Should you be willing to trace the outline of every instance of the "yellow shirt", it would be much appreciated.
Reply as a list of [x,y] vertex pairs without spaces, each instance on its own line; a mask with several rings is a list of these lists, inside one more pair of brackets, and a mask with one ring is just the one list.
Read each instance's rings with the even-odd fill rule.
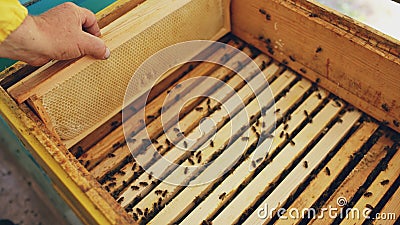
[[28,13],[27,9],[23,6],[20,4],[18,0],[0,0],[0,43],[5,40],[8,36],[12,32],[19,27],[26,17]]

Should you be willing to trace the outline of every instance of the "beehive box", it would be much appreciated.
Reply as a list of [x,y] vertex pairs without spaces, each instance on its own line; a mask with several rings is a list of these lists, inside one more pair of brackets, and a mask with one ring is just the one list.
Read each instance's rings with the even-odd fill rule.
[[[387,216],[386,220],[371,221],[377,224],[394,223],[395,219],[389,217],[399,213],[399,138],[400,104],[399,63],[400,47],[399,42],[353,20],[309,1],[218,0],[136,1],[117,1],[98,15],[104,39],[112,51],[112,57],[105,61],[97,61],[89,57],[63,62],[52,62],[40,68],[34,68],[18,63],[1,74],[1,113],[52,179],[57,190],[86,224],[128,224],[137,222],[155,224],[207,224],[322,223],[363,223],[368,218],[332,218],[326,215],[322,218],[294,217],[288,212],[312,208],[319,212],[330,207],[364,209]],[[145,73],[133,74],[146,59],[162,49],[178,43],[195,39],[218,40],[226,45],[205,45],[188,52],[187,57],[206,59],[211,62],[189,62],[169,70],[159,78],[153,67]],[[286,209],[286,219],[278,218],[276,210],[269,212],[270,208]],[[176,65],[180,54],[170,54],[177,60],[165,66]],[[131,98],[124,98],[129,83],[130,87]],[[206,77],[221,83],[204,80],[198,77]]]

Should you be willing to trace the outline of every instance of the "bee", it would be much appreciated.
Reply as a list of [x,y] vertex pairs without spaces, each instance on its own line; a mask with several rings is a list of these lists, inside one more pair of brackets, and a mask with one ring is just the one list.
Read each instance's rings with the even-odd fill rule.
[[366,197],[371,197],[373,195],[372,192],[365,192],[364,195]]
[[192,165],[196,164],[195,163],[191,158],[188,158],[188,162]]
[[219,194],[219,199],[222,200],[226,197],[226,192],[222,193],[220,196]]
[[195,156],[196,157],[198,158],[201,154],[201,151],[198,151]]
[[257,127],[260,125],[260,120],[257,120],[255,124]]
[[162,197],[166,197],[167,193],[168,195],[168,190],[164,190],[162,194]]
[[206,104],[209,106],[211,102],[211,99],[209,98],[207,98],[207,100]]
[[159,144],[159,142],[155,139],[151,139],[151,143],[155,144]]
[[325,167],[325,171],[326,175],[330,176],[331,174],[330,169],[327,167]]
[[135,170],[137,165],[136,163],[137,162],[133,163],[132,167],[132,171],[134,171]]
[[180,97],[180,94],[177,94],[175,97],[175,101],[179,101]]
[[314,52],[319,53],[323,50],[322,49],[321,47],[317,47],[316,51]]
[[300,71],[305,74],[306,73],[307,73],[306,69],[304,68],[300,68]]
[[170,139],[166,139],[165,142],[169,147],[171,144],[172,143],[168,140]]
[[203,107],[196,107],[195,110],[200,112],[201,111],[203,110]]
[[156,211],[158,208],[158,206],[156,202],[154,202],[153,205],[153,211]]
[[121,197],[117,200],[117,204],[118,202],[119,204],[123,202],[124,198],[125,197]]
[[198,158],[197,163],[201,163],[202,158],[201,154]]
[[387,179],[384,180],[379,183],[383,186],[387,185],[388,183],[389,185],[389,180]]
[[121,170],[120,169],[117,173],[123,176],[127,173]]
[[161,145],[157,147],[157,151],[161,151],[163,148],[163,146]]
[[162,202],[162,198],[160,196],[157,203],[159,207],[160,205],[161,207]]
[[155,193],[156,195],[160,195],[164,192],[161,190],[156,190]]
[[274,51],[272,47],[271,46],[267,46],[267,48],[268,52],[272,55],[274,55]]
[[264,61],[262,61],[262,64],[260,68],[261,70],[265,70],[267,66],[267,63]]
[[143,211],[139,208],[136,208],[136,212],[141,216],[143,215]]
[[149,186],[148,185],[148,183],[146,182],[139,182],[139,185],[143,187]]
[[287,129],[289,125],[287,124],[285,124],[283,128],[284,130],[288,130]]
[[113,144],[112,148],[115,150],[119,148],[121,145],[121,144],[122,143],[118,142],[114,144]]
[[290,138],[289,133],[285,133],[285,138],[289,140]]
[[188,167],[185,167],[184,172],[185,176],[188,172]]
[[271,15],[270,14],[266,14],[266,20],[269,20],[267,21],[271,20]]
[[110,192],[110,188],[107,186],[104,187],[107,192]]
[[136,141],[136,139],[134,138],[127,138],[127,142],[130,143],[135,143]]
[[145,208],[144,213],[144,215],[146,218],[149,212],[149,209],[147,208]]
[[307,117],[309,117],[309,115],[307,111],[308,110],[304,110],[304,115]]
[[303,162],[303,167],[307,169],[308,167],[308,162],[306,161]]
[[116,182],[112,182],[107,186],[111,188],[116,186]]
[[253,159],[251,163],[253,168],[254,168],[258,167],[256,165],[256,163]]
[[107,156],[108,158],[112,158],[116,156],[115,155],[114,153],[108,153]]
[[257,130],[255,126],[251,126],[253,127],[251,128],[253,132],[257,132]]
[[137,221],[138,219],[139,221],[139,218],[137,214],[135,213],[133,213],[133,219]]
[[185,142],[184,140],[183,145],[186,150],[188,147],[188,145],[186,141]]
[[319,93],[317,93],[317,97],[320,101],[322,99],[322,95]]
[[178,132],[180,132],[179,128],[174,127],[173,130],[173,131]]
[[151,140],[147,139],[142,139],[143,144],[146,145],[146,146],[151,144],[152,143]]
[[264,15],[266,15],[266,11],[263,9],[259,9],[259,12]]
[[285,132],[282,130],[279,136],[281,138],[284,136]]
[[149,115],[148,114],[147,119],[154,119],[157,118],[153,115]]
[[248,141],[249,139],[249,137],[241,137],[241,140],[244,141]]
[[293,146],[295,146],[295,142],[292,140],[290,140],[290,144]]
[[133,190],[139,190],[140,188],[138,186],[132,185],[130,188]]
[[289,57],[291,61],[295,62],[296,60],[294,56],[290,55]]
[[148,179],[151,180],[153,176],[153,173],[151,171],[148,175]]
[[390,111],[388,105],[385,103],[381,105],[382,109],[387,112],[389,112]]
[[258,158],[256,161],[256,163],[260,163],[263,159],[264,158]]
[[310,13],[309,16],[310,17],[315,18],[313,17],[318,17],[318,15],[314,13]]
[[394,126],[399,127],[400,126],[400,122],[396,120],[393,120],[393,122]]
[[214,147],[214,141],[212,140],[210,140],[210,147]]

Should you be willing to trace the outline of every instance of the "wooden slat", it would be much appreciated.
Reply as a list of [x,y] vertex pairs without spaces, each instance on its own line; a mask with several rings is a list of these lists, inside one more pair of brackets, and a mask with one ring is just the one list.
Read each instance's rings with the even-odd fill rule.
[[[255,95],[253,94],[259,94],[262,90],[266,88],[266,77],[272,76],[276,71],[272,73],[267,74],[264,72],[265,76],[259,75],[249,81],[249,85],[245,86],[236,93],[242,100],[244,104],[247,104],[250,99]],[[222,105],[225,107],[230,109],[231,113],[230,115],[224,110],[217,111],[209,117],[220,130],[225,120],[239,112],[242,108],[241,102],[237,102],[237,98],[230,98]],[[285,72],[285,73],[278,77],[278,79],[272,83],[270,87],[273,93],[277,92],[281,92],[287,85],[295,79],[295,75],[289,72]],[[167,152],[167,153],[164,157],[172,162],[178,162],[185,152],[179,149],[174,147],[171,151]],[[121,195],[125,198],[121,205],[125,206],[137,196],[140,194],[129,191]],[[235,126],[234,128],[239,130],[233,130],[228,129],[228,133],[221,132],[222,135],[231,135],[241,131],[240,130],[241,127]],[[191,133],[186,137],[189,139],[193,139],[197,140],[196,146],[201,143],[196,133]],[[208,131],[208,133],[204,133],[199,136],[204,137],[207,139],[204,142],[208,140],[208,137],[212,131]],[[157,162],[152,165],[152,167],[157,168]],[[200,132],[200,129],[195,129],[194,132]],[[188,144],[190,150],[194,147]],[[139,183],[140,177],[139,178],[135,183]],[[248,111],[242,111],[240,113],[245,113]],[[222,94],[227,91],[221,91]],[[250,86],[253,88],[255,89],[251,89]],[[209,143],[204,144],[208,145]],[[167,171],[163,172],[166,173]]]
[[[90,164],[87,168],[90,170],[108,154],[114,151],[116,147],[112,147],[117,143],[121,144],[125,142],[125,138],[123,129],[125,129],[126,133],[135,132],[142,130],[145,124],[139,121],[143,121],[144,118],[142,118],[146,110],[146,115],[151,115],[155,116],[159,115],[158,111],[163,105],[168,93],[167,91],[163,91],[157,98],[151,102],[144,108],[141,109],[134,115],[125,122],[128,125],[120,126],[100,141],[78,159],[83,160],[83,163],[90,160]],[[201,66],[198,66],[187,74],[174,83],[178,84],[187,80],[193,78],[197,77],[201,75],[205,75],[215,70],[218,66],[214,64],[210,63],[202,63]],[[230,56],[233,56],[231,51],[223,49],[219,49],[212,57],[220,58],[225,57],[225,54],[230,54]],[[177,89],[178,94],[183,96],[192,90],[192,86],[190,87],[186,87],[181,89]],[[150,124],[155,123],[160,124],[160,120],[158,116],[157,121],[150,121]],[[193,99],[194,102],[202,100],[200,99]],[[230,73],[227,71],[223,71],[226,73],[223,75],[227,75]],[[208,88],[203,91],[206,92],[213,87]],[[219,73],[217,74],[221,76],[223,74]],[[120,156],[123,158],[125,156]]]
[[[360,162],[356,166],[341,184],[338,188],[325,203],[321,208],[335,207],[341,209],[337,204],[337,198],[345,198],[349,202],[361,185],[365,182],[369,175],[378,164],[386,155],[386,150],[384,150],[385,146],[394,144],[390,139],[385,137],[381,137],[374,146],[373,145]],[[323,216],[325,217],[312,220],[311,224],[321,224],[319,225],[331,224],[334,219],[327,216]]]
[[[395,216],[395,220],[399,218],[400,210],[400,203],[399,205],[400,199],[400,188],[398,188],[385,205],[380,212],[381,215],[385,214],[388,218],[389,217]],[[378,225],[385,225],[394,224],[394,223],[393,219],[388,219],[386,220],[375,220],[374,219],[373,224]]]
[[[119,149],[118,148],[114,155],[118,155],[119,159],[118,160],[112,159],[106,159],[102,161],[99,165],[94,168],[91,172],[94,176],[98,178],[103,176],[121,162],[123,158],[128,156],[132,153],[130,152],[125,150]],[[137,140],[142,140],[142,139],[147,137],[147,131],[144,129],[137,134],[136,133]],[[137,141],[130,146],[133,151],[137,151],[141,149],[141,142]],[[257,62],[261,65],[263,60],[264,61],[268,59],[264,56],[260,56],[254,60],[258,61]],[[147,158],[146,160],[150,159],[153,157],[145,154],[147,152],[144,152],[144,153],[136,157],[142,157]],[[160,122],[159,129],[153,129],[154,131],[161,132],[162,128],[161,124]],[[229,95],[226,91],[224,94],[229,96]],[[249,74],[253,72],[248,70]],[[174,136],[176,136],[176,131],[175,134]]]
[[[385,53],[369,45],[363,40],[317,17],[309,17],[310,13],[292,4],[288,1],[273,1],[255,0],[250,2],[244,1],[232,1],[232,33],[266,53],[274,51],[274,59],[289,62],[289,66],[311,80],[320,79],[320,85],[335,94],[369,114],[380,120],[389,121],[389,126],[400,132],[400,128],[394,124],[393,120],[400,121],[400,83],[395,81],[399,80],[400,59]],[[269,20],[265,16],[259,9],[265,10]],[[387,105],[388,112],[386,112],[382,105]],[[296,59],[294,63],[290,58]],[[322,50],[317,51],[318,47]]]
[[[329,152],[333,150],[341,140],[350,130],[353,125],[357,122],[361,115],[361,113],[357,111],[353,111],[351,112],[347,112],[341,117],[342,121],[341,123],[336,123],[327,133],[311,150],[302,160],[302,162],[307,162],[308,168],[304,167],[303,163],[298,164],[276,188],[260,205],[260,207],[264,207],[265,205],[272,206],[281,207],[284,202],[291,196],[301,184],[322,161],[327,156]],[[266,224],[270,219],[269,217],[262,219],[258,217],[258,212],[256,209],[245,221],[243,224],[248,224],[261,223]]]
[[[388,163],[387,169],[383,171],[379,174],[371,185],[367,188],[366,192],[372,193],[372,196],[368,196],[363,195],[357,202],[353,207],[360,210],[364,210],[367,206],[367,204],[375,208],[376,206],[383,196],[389,189],[393,185],[395,180],[400,176],[400,168],[399,164],[400,160],[400,151],[397,151],[393,157]],[[358,224],[362,224],[365,219],[364,217],[356,218],[349,216],[348,218],[344,218],[340,225]],[[399,213],[400,211],[396,211],[395,213]],[[387,180],[387,185],[386,183]]]
[[[157,224],[165,220],[168,223],[174,223],[176,219],[181,217],[186,213],[194,206],[193,199],[196,196],[201,196],[209,191],[213,185],[218,180],[216,180],[206,185],[192,186],[188,187],[184,190],[170,202],[165,206],[166,207],[149,222],[152,224]],[[282,114],[286,113],[290,106],[298,101],[311,85],[308,81],[301,80],[288,92],[286,96],[282,98],[276,103],[275,107],[280,109],[280,113],[277,113],[277,120],[282,119]],[[240,174],[245,177],[251,174],[249,170],[249,161],[254,157],[254,151],[241,165],[243,171],[237,168],[234,172],[235,175]],[[229,154],[232,159],[239,157],[244,150],[239,151],[237,156],[233,155],[235,151],[235,143],[226,150],[225,149],[225,154]],[[229,167],[229,160],[222,160],[222,158],[218,158],[212,162],[222,168],[224,166]],[[212,207],[217,206],[219,201],[218,197],[212,197],[208,196],[206,200],[213,200],[218,202],[213,204],[207,203],[207,209],[212,210]],[[254,144],[258,139],[254,133],[255,132],[250,132],[249,143]],[[214,167],[216,165],[210,165],[206,170],[216,171]],[[206,216],[206,213],[202,212],[201,216]],[[200,174],[196,179],[202,179]],[[233,181],[227,181],[231,186]],[[279,142],[283,142],[285,140],[281,138]],[[275,110],[274,108],[270,108],[270,110]],[[200,216],[194,216],[200,219]],[[260,125],[263,122],[261,122],[259,118]],[[189,221],[193,221],[189,217]],[[275,145],[278,142],[274,142]],[[221,191],[216,193],[222,193]]]
[[302,154],[303,151],[305,151],[308,144],[321,133],[326,126],[330,122],[332,118],[338,114],[342,107],[335,106],[335,102],[331,101],[313,118],[313,122],[302,129],[293,139],[296,145],[286,145],[284,149],[274,158],[272,162],[265,167],[227,206],[213,221],[217,224],[230,224],[240,216],[246,208],[253,204],[255,200],[264,194],[268,189],[269,184],[278,178],[281,173],[286,167],[290,165],[292,161]]
[[[336,155],[327,163],[323,170],[318,173],[315,179],[313,179],[307,187],[296,199],[290,206],[290,208],[299,209],[310,208],[315,202],[326,190],[339,175],[343,170],[352,160],[351,156],[355,154],[367,141],[371,135],[375,132],[378,127],[377,123],[368,122],[364,122],[360,127],[345,143],[340,149]],[[278,225],[291,224],[297,224],[301,218],[295,218],[288,216],[288,212],[282,215],[288,219],[279,220],[274,223]],[[330,173],[329,176],[325,171],[325,167],[329,169]]]

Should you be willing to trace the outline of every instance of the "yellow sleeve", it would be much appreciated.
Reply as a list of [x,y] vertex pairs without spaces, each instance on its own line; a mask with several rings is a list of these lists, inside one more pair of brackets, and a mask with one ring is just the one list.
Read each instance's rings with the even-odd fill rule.
[[26,17],[28,13],[27,9],[23,6],[22,6],[18,0],[0,0],[0,43],[6,39],[10,33],[17,29],[24,20]]

